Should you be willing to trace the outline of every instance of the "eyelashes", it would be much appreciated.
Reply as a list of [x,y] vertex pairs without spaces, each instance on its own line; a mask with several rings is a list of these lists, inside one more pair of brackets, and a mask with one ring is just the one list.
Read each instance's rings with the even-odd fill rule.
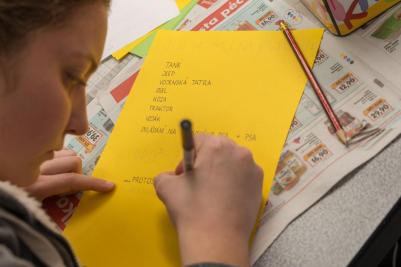
[[81,87],[86,87],[87,83],[87,82],[78,75],[74,73],[68,71],[64,73],[64,84],[67,89],[70,90]]

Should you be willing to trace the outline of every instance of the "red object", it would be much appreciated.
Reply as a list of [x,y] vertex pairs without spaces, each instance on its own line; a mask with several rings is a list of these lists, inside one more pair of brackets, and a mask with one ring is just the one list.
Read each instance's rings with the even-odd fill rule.
[[351,20],[356,19],[360,19],[366,17],[368,14],[368,12],[364,12],[356,14],[353,13],[356,7],[359,2],[359,0],[354,0],[346,14],[346,16],[344,20],[344,22],[348,29],[352,29],[353,27]]
[[111,91],[111,94],[117,103],[118,103],[124,99],[126,97],[127,97],[138,75],[139,71],[138,71],[135,73],[125,81]]
[[290,30],[286,25],[285,27],[281,27],[289,43],[304,71],[309,81],[319,100],[322,105],[334,128],[338,131],[342,130],[342,127],[338,118],[331,106],[327,98],[314,75],[305,58],[297,43]]
[[207,17],[192,29],[192,31],[207,31],[211,30],[219,24],[225,19],[233,14],[248,2],[250,0],[230,0],[232,1],[228,1]]
[[70,219],[74,212],[76,207],[77,207],[80,200],[78,195],[70,195],[68,196],[55,196],[45,199],[42,206],[47,213],[53,220],[58,226],[62,230],[64,230],[66,226],[68,220]]
[[197,4],[207,9],[211,7],[211,6],[217,2],[217,0],[199,0]]

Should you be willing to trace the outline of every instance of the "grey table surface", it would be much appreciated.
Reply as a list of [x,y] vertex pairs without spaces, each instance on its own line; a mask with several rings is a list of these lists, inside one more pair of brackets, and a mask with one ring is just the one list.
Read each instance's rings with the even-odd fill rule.
[[266,251],[254,266],[260,267],[264,266],[275,267],[295,267],[300,266],[315,267],[347,266],[373,232],[382,221],[401,196],[401,137],[399,137],[374,158],[345,177],[327,194],[319,201],[291,223],[286,229]]

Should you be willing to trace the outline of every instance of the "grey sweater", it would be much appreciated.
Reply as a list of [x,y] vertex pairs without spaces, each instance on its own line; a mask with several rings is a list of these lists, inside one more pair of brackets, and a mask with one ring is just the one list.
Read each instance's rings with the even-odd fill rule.
[[43,267],[47,266],[62,267],[80,267],[68,243],[63,237],[60,231],[43,210],[40,203],[27,195],[25,191],[6,182],[0,182],[0,266],[5,267]]
[[[27,195],[25,191],[6,182],[0,182],[0,267],[79,267],[79,264],[70,246],[55,224],[42,209],[40,203]],[[226,265],[211,263],[200,263],[189,267],[229,267]]]

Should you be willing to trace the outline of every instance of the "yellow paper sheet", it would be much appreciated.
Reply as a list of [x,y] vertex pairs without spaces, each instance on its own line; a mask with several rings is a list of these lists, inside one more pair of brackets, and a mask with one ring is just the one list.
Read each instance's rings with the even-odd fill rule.
[[176,3],[179,8],[180,9],[181,9],[187,5],[191,0],[176,0]]
[[156,29],[152,31],[139,38],[132,42],[128,44],[124,47],[117,51],[112,54],[112,55],[115,59],[120,60],[128,54],[132,49],[138,45],[152,34]]
[[[237,142],[251,149],[257,162],[262,166],[265,172],[264,195],[269,192],[276,165],[292,119],[306,83],[306,78],[289,46],[281,32],[170,32],[162,31],[157,36],[140,74],[95,171],[95,176],[114,181],[118,186],[112,195],[85,193],[78,209],[67,228],[66,233],[83,265],[88,267],[129,266],[180,266],[179,254],[176,233],[169,221],[165,208],[156,195],[152,184],[154,176],[161,172],[174,170],[182,156],[179,122],[183,117],[193,120],[194,131],[228,135]],[[319,29],[293,32],[311,65],[317,52],[323,32]]]

